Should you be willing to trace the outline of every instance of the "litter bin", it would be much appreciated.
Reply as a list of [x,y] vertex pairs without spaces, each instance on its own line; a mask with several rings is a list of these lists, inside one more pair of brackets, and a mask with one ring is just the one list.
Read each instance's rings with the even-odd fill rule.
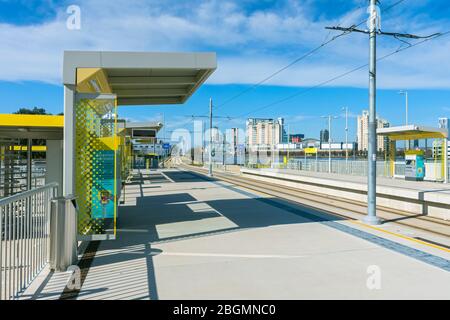
[[78,259],[77,226],[77,220],[76,201],[74,196],[68,196],[66,197],[59,197],[52,200],[51,205],[50,234],[50,269],[57,271],[66,271],[68,267],[77,263]]

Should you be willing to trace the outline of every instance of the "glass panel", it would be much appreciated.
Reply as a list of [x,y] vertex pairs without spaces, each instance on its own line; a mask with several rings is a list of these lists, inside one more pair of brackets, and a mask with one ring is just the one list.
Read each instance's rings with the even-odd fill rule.
[[76,103],[76,136],[75,149],[76,147],[75,192],[77,197],[78,217],[78,232],[81,239],[109,239],[115,236],[117,210],[117,183],[118,179],[117,164],[117,109],[114,96],[107,98],[82,98],[81,94]]

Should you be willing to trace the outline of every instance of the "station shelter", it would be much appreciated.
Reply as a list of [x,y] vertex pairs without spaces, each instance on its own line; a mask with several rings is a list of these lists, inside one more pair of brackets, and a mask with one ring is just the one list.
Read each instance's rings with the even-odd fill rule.
[[78,240],[102,240],[115,238],[121,185],[130,168],[131,152],[129,131],[120,125],[119,112],[120,106],[138,106],[180,104],[184,104],[215,70],[217,66],[215,53],[160,53],[138,52],[102,52],[68,51],[64,53],[63,73],[64,95],[64,151],[63,194],[67,197],[73,197],[76,202],[78,221]]
[[384,128],[377,129],[377,134],[389,138],[389,167],[391,177],[396,177],[395,166],[397,147],[396,142],[399,141],[409,141],[428,139],[435,139],[435,145],[441,145],[441,152],[433,152],[433,163],[426,163],[424,157],[424,151],[418,147],[405,150],[405,179],[410,180],[423,180],[427,177],[431,180],[448,183],[448,130],[446,129],[428,127],[416,125],[401,126]]
[[46,183],[55,182],[62,186],[63,158],[63,135],[64,117],[51,115],[7,114],[0,114],[0,192],[0,197],[7,197],[37,187],[41,186]]
[[162,153],[157,151],[162,151],[162,146],[157,137],[158,132],[163,128],[163,124],[160,122],[125,122],[123,130],[124,134],[131,139],[131,162],[130,166],[135,169],[157,169],[162,158]]

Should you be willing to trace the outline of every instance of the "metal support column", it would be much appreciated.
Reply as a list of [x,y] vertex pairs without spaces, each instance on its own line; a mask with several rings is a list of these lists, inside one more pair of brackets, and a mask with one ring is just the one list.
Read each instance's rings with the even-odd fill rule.
[[396,140],[390,140],[389,147],[390,145],[390,170],[391,178],[394,178],[395,176],[395,169],[396,151]]
[[444,183],[449,183],[448,174],[448,138],[445,138],[443,142],[444,142],[443,151],[442,153],[444,157]]
[[209,142],[209,170],[208,174],[211,178],[213,174],[212,161],[212,137],[213,139],[212,132],[212,128],[213,106],[212,98],[210,98],[210,102],[209,106],[210,112],[210,123]]
[[27,140],[27,190],[31,190],[32,188],[32,140],[33,139],[29,138]]
[[75,144],[75,104],[74,106],[75,98],[75,85],[64,85],[64,148],[63,175],[63,179],[64,183],[63,188],[63,195],[69,195],[74,194],[74,190],[75,160],[75,152],[74,148]]
[[366,223],[374,225],[380,224],[381,220],[376,215],[376,169],[377,153],[376,110],[376,47],[377,25],[377,15],[376,0],[370,0],[370,10],[371,14],[370,18],[370,41],[369,82],[369,123],[368,138],[369,142],[368,151],[368,215],[363,219]]

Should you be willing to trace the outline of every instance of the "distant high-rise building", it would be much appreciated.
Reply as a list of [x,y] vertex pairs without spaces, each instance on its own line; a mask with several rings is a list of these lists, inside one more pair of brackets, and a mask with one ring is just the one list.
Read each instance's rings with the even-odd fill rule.
[[219,127],[213,127],[212,130],[212,141],[214,144],[218,144],[222,143],[223,138],[222,137],[219,129],[217,128]]
[[284,123],[284,118],[272,119],[263,119],[251,118],[246,121],[247,135],[247,141],[249,146],[270,146],[278,144],[283,142],[285,136]]
[[323,143],[328,143],[329,141],[329,130],[325,129],[324,129],[320,131],[320,141],[321,145]]
[[439,118],[439,128],[444,129],[449,129],[449,118],[441,117],[443,118]]
[[[369,120],[369,113],[367,110],[363,110],[362,115],[359,115],[357,119],[357,135],[358,151],[368,151],[368,142]],[[377,151],[384,151],[388,149],[389,145],[388,138],[383,136],[377,136]],[[377,128],[385,128],[390,126],[389,121],[382,119],[377,116]]]
[[[434,140],[433,143],[432,148],[432,153],[434,158],[440,158],[442,155],[442,150],[443,142],[440,140]],[[450,141],[447,141],[448,155],[450,160]]]
[[305,136],[303,135],[305,134],[290,134],[289,137],[289,141],[287,142],[292,143],[297,143],[297,144],[302,142]]
[[230,143],[231,149],[233,156],[233,163],[236,164],[237,164],[238,149],[239,137],[239,129],[237,128],[231,128],[230,136],[231,140]]

